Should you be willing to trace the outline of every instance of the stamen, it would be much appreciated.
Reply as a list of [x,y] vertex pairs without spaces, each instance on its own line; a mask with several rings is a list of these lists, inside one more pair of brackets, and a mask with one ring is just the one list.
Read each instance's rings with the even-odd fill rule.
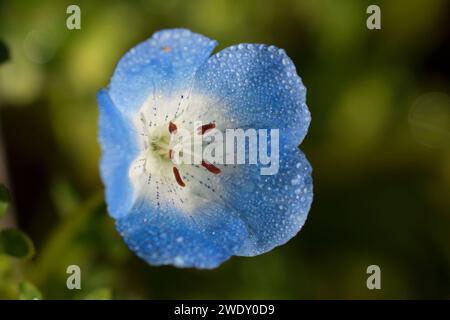
[[221,170],[217,167],[210,163],[209,163],[204,160],[202,160],[202,164],[201,165],[207,169],[210,172],[214,174],[217,174],[221,173]]
[[205,125],[203,125],[198,128],[197,129],[198,134],[203,134],[207,131],[216,127],[216,124],[213,122],[210,123]]
[[169,125],[169,132],[172,133],[177,130],[177,126],[172,122],[170,120]]
[[180,175],[179,170],[175,167],[173,167],[173,171],[176,181],[181,187],[185,187],[185,184],[182,179]]
[[171,148],[169,151],[169,159],[172,159],[173,154],[173,150]]

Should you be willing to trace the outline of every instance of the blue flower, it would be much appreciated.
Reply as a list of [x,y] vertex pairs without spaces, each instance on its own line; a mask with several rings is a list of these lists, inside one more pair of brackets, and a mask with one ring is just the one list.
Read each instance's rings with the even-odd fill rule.
[[[118,63],[109,86],[98,93],[98,102],[100,107],[99,136],[102,152],[100,167],[105,188],[109,214],[115,219],[117,228],[127,244],[137,255],[152,265],[174,265],[178,267],[214,268],[232,256],[255,256],[269,251],[275,247],[283,244],[296,235],[304,224],[312,202],[312,190],[311,167],[298,146],[306,135],[311,118],[305,102],[306,91],[291,60],[281,48],[258,44],[238,44],[211,55],[217,42],[184,29],[161,30],[125,54]],[[263,130],[267,129],[268,148],[278,146],[277,154],[271,154],[278,165],[275,174],[263,175],[261,169],[267,167],[267,163],[222,164],[204,160],[194,164],[176,163],[172,160],[175,144],[182,143],[176,137],[182,129],[200,137],[202,146],[211,144],[210,131],[221,132],[234,128]],[[263,136],[258,136],[257,152],[261,152]],[[251,152],[250,143],[245,146],[245,152]],[[204,124],[195,128],[199,121]],[[246,162],[251,156],[245,155]]]

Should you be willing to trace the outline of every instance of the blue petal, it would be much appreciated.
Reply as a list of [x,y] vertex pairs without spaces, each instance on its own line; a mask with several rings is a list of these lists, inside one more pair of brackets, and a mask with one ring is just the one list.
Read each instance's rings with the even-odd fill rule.
[[283,50],[272,46],[252,44],[239,44],[225,49],[211,57],[207,62],[198,69],[196,76],[193,91],[212,97],[218,101],[217,107],[224,107],[229,117],[242,127],[263,128],[280,128],[280,139],[286,143],[297,146],[302,141],[307,132],[311,117],[305,102],[306,90],[296,72],[295,66]]
[[296,148],[281,152],[279,173],[272,176],[264,176],[260,174],[260,166],[252,165],[239,166],[233,176],[223,177],[221,190],[228,190],[222,196],[220,201],[210,198],[206,205],[199,208],[190,215],[174,208],[162,210],[152,202],[145,199],[137,202],[127,215],[117,219],[117,228],[129,247],[140,257],[151,265],[173,265],[179,267],[193,267],[203,269],[215,268],[233,255],[250,256],[259,255],[285,243],[297,234],[305,222],[313,197],[312,190],[311,167],[302,152]]
[[134,114],[150,95],[158,96],[160,95],[167,96],[173,93],[177,93],[181,90],[188,90],[192,83],[192,79],[198,67],[206,61],[217,44],[215,41],[185,29],[171,29],[157,32],[152,37],[133,48],[122,57],[117,66],[111,81],[109,89],[110,96],[121,112]]
[[202,269],[214,268],[226,260],[238,250],[247,237],[247,228],[234,212],[212,202],[191,215],[178,211],[174,208],[169,211],[163,211],[146,201],[139,201],[131,210],[130,214],[117,220],[117,228],[130,248],[140,257],[152,265],[173,265],[179,267],[194,267]]
[[[201,167],[192,167],[185,173],[186,188],[191,188],[212,204],[216,204],[224,207],[223,212],[236,216],[247,229],[247,236],[240,247],[231,255],[251,256],[259,255],[287,242],[299,232],[306,220],[313,199],[312,168],[302,152],[296,147],[286,146],[279,153],[278,159],[275,155],[272,160],[279,163],[278,172],[272,175],[261,175],[261,169],[269,165],[241,165],[229,166],[217,165],[222,171],[219,175],[213,175]],[[206,207],[199,216],[209,211]],[[214,216],[215,212],[211,211],[208,217]],[[236,224],[239,220],[233,220]]]
[[136,142],[135,133],[129,122],[122,115],[111,100],[107,91],[103,89],[98,93],[97,98],[100,109],[99,126],[99,140],[102,151],[102,155],[100,163],[100,168],[101,176],[106,188],[106,197],[109,213],[114,217],[118,217],[127,213],[133,202],[133,193],[128,175],[130,165],[137,155],[138,149]]
[[235,174],[228,178],[223,179],[224,189],[228,191],[221,197],[226,201],[226,205],[238,212],[241,219],[247,225],[249,232],[249,238],[236,254],[246,256],[251,256],[261,254],[285,243],[297,234],[305,222],[312,202],[313,194],[312,177],[311,179],[312,168],[302,152],[296,147],[289,147],[280,151],[279,160],[279,172],[274,175],[260,175],[261,165],[240,165]]

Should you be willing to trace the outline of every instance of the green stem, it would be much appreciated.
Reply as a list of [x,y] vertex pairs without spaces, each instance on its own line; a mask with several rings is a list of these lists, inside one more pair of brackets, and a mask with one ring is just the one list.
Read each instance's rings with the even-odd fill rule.
[[93,212],[101,206],[103,202],[103,192],[99,192],[99,193],[90,198],[80,207],[76,209],[70,214],[68,214],[64,221],[59,225],[48,239],[43,247],[37,255],[37,260],[35,265],[32,269],[29,278],[39,287],[44,282],[52,269],[53,264],[69,250],[74,237],[87,221]]

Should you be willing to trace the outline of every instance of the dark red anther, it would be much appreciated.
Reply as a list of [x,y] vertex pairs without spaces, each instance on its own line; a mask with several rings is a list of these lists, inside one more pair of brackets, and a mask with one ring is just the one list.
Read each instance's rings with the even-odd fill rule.
[[207,131],[216,127],[216,124],[213,122],[210,123],[205,125],[200,126],[197,130],[197,131],[199,134],[203,134]]
[[169,151],[169,159],[172,159],[173,154],[173,150],[171,148]]
[[177,130],[177,126],[172,122],[169,122],[169,132],[172,133]]
[[185,187],[185,184],[182,179],[178,169],[175,167],[173,167],[173,171],[175,178],[177,182],[181,187]]
[[214,174],[218,174],[221,173],[221,170],[212,164],[207,162],[204,160],[202,160],[202,164],[201,165],[207,169],[210,172]]

